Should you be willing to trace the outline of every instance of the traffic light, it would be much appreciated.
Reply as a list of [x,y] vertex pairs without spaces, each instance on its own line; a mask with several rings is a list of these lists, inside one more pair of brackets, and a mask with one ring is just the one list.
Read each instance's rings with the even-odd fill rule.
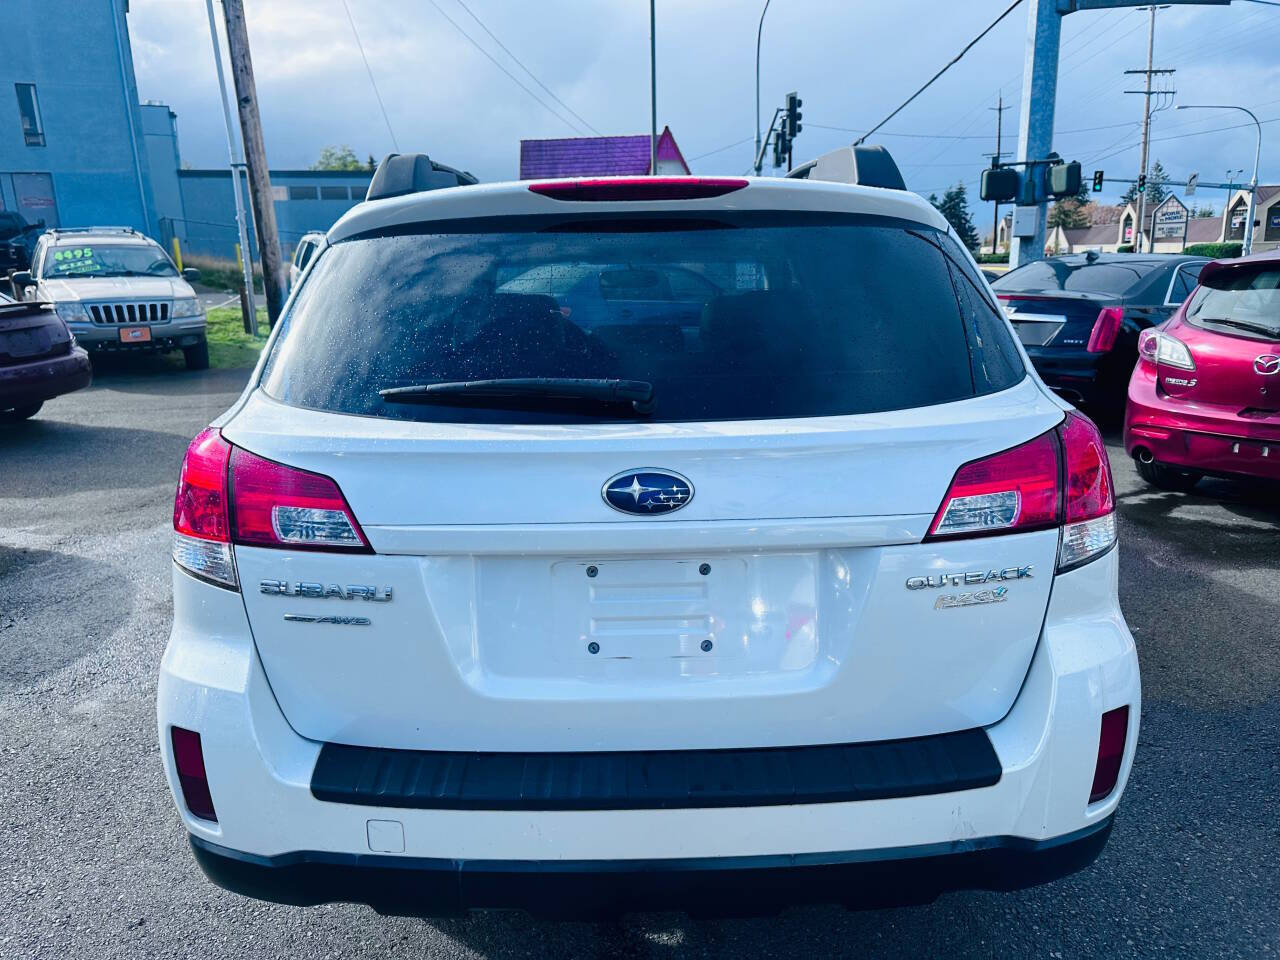
[[1104,178],[1104,171],[1098,170],[1093,173],[1093,179],[1092,192],[1101,192],[1103,188]]
[[786,140],[786,135],[783,130],[779,130],[775,135],[773,141],[773,165],[775,168],[784,166],[787,162],[788,146]]
[[786,95],[786,104],[785,108],[786,114],[785,127],[787,140],[792,141],[802,129],[801,121],[802,117],[800,110],[803,102],[795,91]]
[[1145,192],[1147,178],[1145,174],[1140,174],[1137,183],[1137,192],[1141,194]]

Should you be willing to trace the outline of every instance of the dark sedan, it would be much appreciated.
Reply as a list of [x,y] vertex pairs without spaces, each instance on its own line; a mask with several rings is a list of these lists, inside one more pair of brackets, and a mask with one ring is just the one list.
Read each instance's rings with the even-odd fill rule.
[[66,325],[51,305],[16,301],[0,295],[0,423],[21,421],[35,415],[46,400],[88,386],[92,377],[90,362],[86,351],[76,344]]
[[1200,270],[1209,262],[1207,258],[1172,254],[1101,254],[1092,252],[1037,261],[1009,272],[992,284],[1036,369],[1047,384],[1070,402],[1088,407],[1105,419],[1114,419],[1123,413],[1129,378],[1137,360],[1138,337],[1142,331],[1169,318],[1195,287]]

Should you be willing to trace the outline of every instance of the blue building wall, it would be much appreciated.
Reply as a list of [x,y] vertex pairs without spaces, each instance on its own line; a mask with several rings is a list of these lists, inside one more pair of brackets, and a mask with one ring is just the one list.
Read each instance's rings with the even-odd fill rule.
[[160,220],[168,210],[170,218],[181,217],[183,205],[179,172],[181,165],[175,114],[166,104],[146,103],[141,106],[141,118],[151,183],[153,203],[157,217],[156,230],[162,233],[163,225]]
[[[176,179],[180,186],[180,208],[161,205],[158,237],[167,243],[174,234],[180,238],[185,253],[233,260],[237,235],[231,179],[229,170],[177,170]],[[285,256],[290,257],[300,238],[309,231],[326,230],[349,209],[364,199],[372,174],[368,171],[286,171],[270,171],[279,240]],[[255,260],[258,255],[258,243],[250,211],[250,244]]]
[[[4,0],[4,29],[0,31],[0,196],[6,209],[17,209],[30,220],[45,219],[50,225],[77,226],[98,224],[127,225],[151,234],[156,222],[126,19],[126,0]],[[15,84],[34,84],[43,130],[43,145],[28,145],[24,136]]]

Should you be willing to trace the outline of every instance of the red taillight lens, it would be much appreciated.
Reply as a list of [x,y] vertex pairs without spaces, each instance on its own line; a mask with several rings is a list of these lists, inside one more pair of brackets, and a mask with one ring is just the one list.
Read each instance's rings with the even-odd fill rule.
[[1061,428],[1065,456],[1066,478],[1065,522],[1069,524],[1092,519],[1111,513],[1115,508],[1113,482],[1108,459],[1100,432],[1093,422],[1081,414],[1069,414]]
[[1059,517],[1059,475],[1058,442],[1054,432],[1050,431],[1024,444],[963,466],[957,472],[930,527],[927,539],[1027,531],[1057,526]]
[[234,447],[230,462],[232,514],[232,538],[236,544],[271,547],[371,552],[365,537],[336,483],[329,477],[270,461]]
[[200,539],[224,542],[229,540],[227,492],[227,468],[231,447],[215,428],[208,428],[196,436],[189,445],[183,464],[175,500],[173,520],[174,529],[177,533]]
[[1099,744],[1094,777],[1089,799],[1090,804],[1104,799],[1111,794],[1117,783],[1124,755],[1129,717],[1129,707],[1125,706],[1105,712],[1101,719]]
[[748,180],[738,178],[693,177],[636,177],[632,178],[606,178],[540,182],[528,185],[530,191],[556,200],[567,201],[626,201],[687,200],[717,197],[748,187]]
[[1079,566],[1102,555],[1115,544],[1117,537],[1113,480],[1103,440],[1099,431],[1092,421],[1078,413],[1070,413],[1060,428],[1064,453],[1066,485],[1064,503],[1065,516],[1058,563],[1059,572]]
[[1122,308],[1116,307],[1107,307],[1100,311],[1093,327],[1086,351],[1093,353],[1104,353],[1110,351],[1114,346],[1124,318],[1124,312]]
[[194,576],[221,587],[238,589],[238,580],[231,548],[227,476],[231,447],[213,427],[198,434],[188,446],[174,503],[172,558],[178,566]]
[[171,728],[171,737],[174,759],[184,803],[193,816],[207,821],[218,822],[210,791],[203,756],[200,735],[196,732],[175,726]]

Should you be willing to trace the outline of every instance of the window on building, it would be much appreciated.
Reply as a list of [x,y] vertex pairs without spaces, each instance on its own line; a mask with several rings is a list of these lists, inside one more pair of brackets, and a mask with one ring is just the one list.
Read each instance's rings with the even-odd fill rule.
[[346,201],[349,197],[348,188],[345,186],[322,186],[320,189],[320,199],[325,200],[341,200]]
[[350,199],[359,202],[361,202],[365,200],[367,193],[367,186],[350,186]]
[[15,87],[25,143],[29,146],[45,146],[45,139],[35,85],[26,83],[16,83]]
[[1266,230],[1265,231],[1265,240],[1272,241],[1280,240],[1280,203],[1270,209],[1270,212],[1265,215]]
[[291,186],[288,188],[290,200],[314,200],[318,199],[318,190],[316,186]]

